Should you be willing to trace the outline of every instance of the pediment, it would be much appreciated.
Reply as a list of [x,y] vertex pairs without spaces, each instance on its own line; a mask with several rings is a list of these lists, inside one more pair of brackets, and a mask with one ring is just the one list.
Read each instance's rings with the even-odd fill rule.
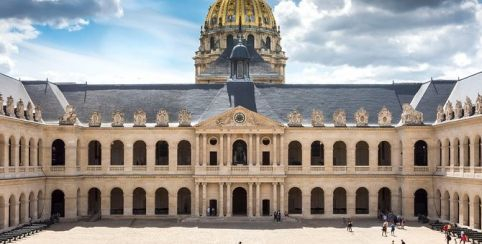
[[284,125],[272,119],[250,110],[240,106],[226,111],[220,114],[207,119],[198,123],[195,127],[204,129],[225,128],[284,128]]

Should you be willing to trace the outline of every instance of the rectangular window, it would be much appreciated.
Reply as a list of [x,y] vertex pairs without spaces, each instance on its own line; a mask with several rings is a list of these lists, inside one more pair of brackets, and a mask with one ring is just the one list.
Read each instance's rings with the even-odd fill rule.
[[263,152],[262,155],[262,165],[270,165],[270,152]]
[[217,159],[217,152],[210,152],[210,161],[209,165],[214,166],[216,166],[218,164]]

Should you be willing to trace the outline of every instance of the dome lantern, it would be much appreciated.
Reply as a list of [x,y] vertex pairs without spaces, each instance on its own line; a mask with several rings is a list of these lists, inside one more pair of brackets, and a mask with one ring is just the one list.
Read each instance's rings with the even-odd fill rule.
[[251,58],[249,52],[248,48],[244,45],[241,38],[240,38],[237,45],[232,49],[230,57],[230,81],[246,81],[250,82],[249,66],[249,62]]

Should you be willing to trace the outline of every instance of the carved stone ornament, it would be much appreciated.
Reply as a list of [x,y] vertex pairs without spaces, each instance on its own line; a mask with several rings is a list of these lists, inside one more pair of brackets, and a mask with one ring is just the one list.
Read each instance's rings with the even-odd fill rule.
[[4,111],[3,106],[3,102],[4,102],[2,94],[0,94],[0,115],[4,115],[5,114]]
[[464,104],[464,117],[468,117],[472,115],[473,113],[473,105],[471,100],[467,95],[466,100]]
[[312,113],[312,126],[315,127],[323,127],[324,125],[324,115],[322,111],[315,109],[314,109]]
[[125,118],[125,114],[119,111],[116,111],[112,113],[112,127],[122,127],[124,126]]
[[303,117],[301,113],[299,113],[296,109],[288,114],[288,126],[291,127],[301,127],[302,125]]
[[6,111],[6,115],[12,117],[16,116],[15,115],[14,101],[12,96],[9,96],[7,99]]
[[92,112],[89,119],[89,127],[101,127],[101,125],[102,117],[100,112]]
[[65,109],[65,112],[63,116],[59,118],[59,124],[62,125],[74,125],[76,121],[77,117],[77,115],[75,111],[75,107],[72,105],[67,105]]
[[34,111],[33,104],[29,101],[27,105],[27,119],[29,120],[33,120],[34,118]]
[[178,116],[179,126],[182,127],[190,127],[191,125],[192,118],[192,114],[185,108],[184,108],[179,111]]
[[391,126],[392,122],[392,115],[391,113],[386,106],[383,106],[381,110],[378,114],[378,125],[381,126]]
[[403,126],[404,125],[423,125],[423,113],[420,112],[415,110],[410,104],[404,104],[403,107],[403,112],[401,116]]
[[366,108],[361,107],[360,110],[359,108],[355,114],[356,126],[359,127],[363,127],[368,126],[368,122],[369,116],[368,112],[364,109]]
[[443,106],[441,105],[439,105],[437,109],[436,122],[439,123],[443,122],[445,119],[445,112],[444,114]]
[[39,122],[43,121],[42,120],[42,111],[40,106],[38,105],[36,105],[35,108],[34,121]]
[[333,115],[333,122],[336,128],[337,127],[345,127],[346,125],[346,112],[344,110],[340,109],[339,109],[335,111]]
[[169,125],[169,115],[166,109],[160,109],[156,116],[156,126],[159,127],[168,127]]
[[453,106],[451,102],[452,101],[448,101],[445,107],[445,119],[448,120],[452,120],[453,118]]
[[146,126],[147,116],[145,112],[141,109],[138,109],[134,114],[134,127],[144,127]]
[[463,116],[463,106],[461,101],[457,100],[456,103],[454,113],[455,118],[462,118]]
[[24,103],[21,98],[17,103],[16,114],[17,118],[24,119],[25,119],[25,108]]
[[478,114],[482,114],[482,97],[479,93],[476,101],[476,113]]

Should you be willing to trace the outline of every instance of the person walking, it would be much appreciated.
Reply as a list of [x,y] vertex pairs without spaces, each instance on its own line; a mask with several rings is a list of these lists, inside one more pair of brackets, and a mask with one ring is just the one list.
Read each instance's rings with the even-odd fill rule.
[[460,244],[464,243],[462,244],[464,244],[468,241],[468,237],[462,230],[460,238],[461,239]]
[[350,219],[348,222],[347,228],[349,232],[352,232],[352,229],[353,223]]
[[387,231],[388,223],[386,222],[384,222],[382,226],[382,236],[386,236],[385,237],[387,236]]
[[391,227],[391,236],[394,236],[395,234],[395,228],[396,226],[393,222],[390,227]]
[[446,237],[447,244],[450,244],[451,239],[452,239],[450,235],[448,233],[445,235]]

